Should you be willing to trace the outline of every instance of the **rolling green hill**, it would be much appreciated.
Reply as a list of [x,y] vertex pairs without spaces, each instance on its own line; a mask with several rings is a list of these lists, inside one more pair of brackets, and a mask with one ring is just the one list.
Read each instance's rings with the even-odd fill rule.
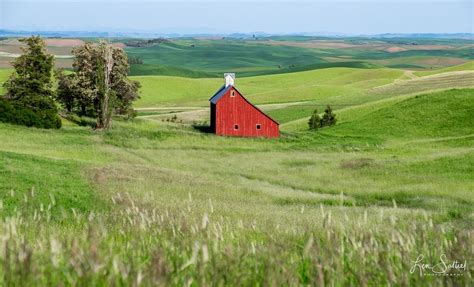
[[[301,102],[301,105],[274,109],[268,112],[282,123],[307,116],[316,108],[322,111],[327,104],[339,109],[344,107],[366,103],[396,96],[455,88],[474,87],[474,73],[468,71],[460,75],[447,73],[442,73],[435,75],[410,79],[405,78],[401,71],[390,69],[372,69],[332,68],[304,72],[242,78],[237,78],[236,86],[248,99],[257,104]],[[177,77],[167,77],[153,76],[151,77],[133,77],[142,83],[142,97],[134,106],[138,108],[176,106],[208,106],[208,100],[222,84],[222,79],[189,79]]]
[[[220,74],[226,71],[233,71],[246,76],[277,71],[280,69],[290,69],[290,66],[294,67],[298,66],[327,62],[322,60],[319,52],[304,48],[279,46],[271,47],[243,41],[233,40],[223,40],[219,41],[205,40],[175,40],[172,42],[164,43],[150,47],[142,48],[129,48],[126,50],[129,55],[143,59],[144,63],[150,65],[159,65],[180,67],[193,71],[198,71],[216,74]],[[131,70],[138,74],[143,74],[140,69],[139,65]]]
[[[241,78],[237,73],[236,87],[248,98],[256,104],[314,100],[322,100],[339,95],[355,93],[373,87],[390,83],[403,75],[402,71],[389,69],[330,68],[303,72]],[[177,106],[187,106],[191,105],[206,106],[209,98],[222,86],[222,79],[192,79],[177,77],[153,76],[131,77],[142,83],[142,95],[140,100],[136,102],[136,107]]]
[[193,78],[208,78],[217,77],[218,75],[213,73],[209,73],[191,70],[183,68],[171,66],[158,65],[146,64],[141,64],[139,65],[131,65],[130,74],[133,75],[163,75],[180,77]]
[[[293,73],[239,78],[237,73],[236,85],[239,90],[255,104],[302,102],[300,106],[286,107],[275,109],[270,112],[282,123],[304,117],[316,108],[323,109],[325,105],[330,104],[337,108],[365,103],[395,96],[429,91],[473,86],[474,80],[474,73],[469,71],[470,65],[461,65],[454,69],[458,71],[466,71],[462,74],[453,74],[441,71],[438,74],[410,79],[405,77],[402,71],[394,69],[374,69],[332,68]],[[137,76],[131,78],[137,80],[142,84],[141,93],[141,99],[134,104],[136,108],[195,106],[207,107],[209,98],[222,86],[222,78],[200,78],[196,79],[179,77],[161,76]],[[0,83],[6,80],[12,69],[0,69]]]
[[[369,136],[379,138],[395,138],[399,137],[410,138],[416,138],[466,135],[473,133],[474,119],[472,115],[474,107],[473,89],[455,89],[439,92],[416,95],[399,96],[383,100],[371,102],[363,105],[346,108],[336,111],[339,119],[337,126],[327,130],[331,135],[348,136]],[[288,122],[281,127],[284,131],[306,131],[308,117]],[[421,125],[426,126],[421,129]],[[372,132],[363,132],[368,130]]]
[[331,129],[331,133],[341,135],[356,135],[369,134],[373,136],[385,138],[419,138],[442,137],[452,137],[466,135],[474,133],[474,96],[474,89],[463,89],[459,90],[450,90],[439,92],[419,95],[396,102],[389,106],[385,106],[366,113],[353,121],[344,116],[344,111],[339,112],[346,121],[342,121],[335,127]]
[[[334,96],[358,92],[373,87],[390,83],[395,79],[401,77],[403,73],[398,70],[386,69],[329,68],[302,72],[241,78],[237,75],[236,85],[243,94],[257,104],[326,99]],[[141,93],[141,98],[134,106],[138,108],[147,107],[174,106],[207,106],[208,100],[222,85],[222,77],[197,79],[165,76],[137,76],[131,78],[137,80],[142,84]],[[0,84],[6,79],[12,69],[0,69]]]
[[[1,229],[16,233],[4,243],[11,257],[2,257],[9,269],[23,272],[6,272],[8,283],[31,285],[42,281],[54,285],[63,282],[63,278],[88,285],[132,285],[139,280],[143,284],[190,282],[188,278],[214,286],[224,282],[263,283],[268,278],[294,285],[324,281],[336,285],[354,285],[362,278],[375,285],[402,283],[405,274],[412,285],[449,283],[465,285],[470,275],[444,278],[406,275],[412,263],[398,260],[401,251],[409,258],[433,251],[427,241],[436,244],[436,250],[457,258],[473,257],[472,250],[458,247],[468,246],[474,202],[472,185],[473,147],[473,89],[462,89],[418,95],[394,95],[336,111],[339,119],[338,125],[315,132],[306,130],[306,122],[291,121],[282,127],[282,138],[273,140],[221,137],[203,133],[189,125],[139,119],[128,121],[116,120],[111,131],[99,132],[69,123],[59,130],[43,130],[0,123],[0,161]],[[262,83],[279,87],[303,84],[314,77],[320,82],[364,88],[371,87],[364,80],[369,70],[331,69],[325,72],[302,73],[301,79],[279,76],[247,78],[249,87],[258,91]],[[317,267],[321,259],[324,263],[324,274],[340,274],[322,279]],[[189,80],[191,84],[203,82],[210,86],[221,80]],[[27,266],[19,259],[25,254],[32,257]],[[299,107],[288,107],[287,114],[300,113]],[[179,81],[174,83],[174,88],[182,87]],[[231,274],[226,270],[242,270]],[[382,274],[374,279],[372,273]]]
[[431,75],[448,72],[465,71],[470,71],[474,70],[474,61],[471,61],[466,63],[459,65],[449,67],[430,71],[423,71],[415,72],[415,75],[420,76],[424,76]]
[[382,67],[424,70],[451,66],[473,59],[472,43],[466,40],[435,41],[427,39],[339,39],[304,37],[273,37],[257,39],[237,39],[233,38],[225,39],[171,39],[158,44],[142,47],[130,47],[126,48],[127,53],[132,57],[143,60],[143,64],[132,65],[132,75],[161,75],[191,77],[208,77],[208,75],[220,75],[225,72],[236,72],[242,77],[294,72],[335,67],[364,68],[378,68]]
[[321,97],[314,100],[296,105],[274,109],[267,112],[281,123],[285,123],[303,118],[300,123],[303,127],[307,118],[315,108],[322,112],[328,103],[336,109],[346,108],[350,106],[360,105],[364,103],[372,103],[376,102],[385,103],[384,99],[391,101],[402,98],[405,95],[410,95],[454,88],[463,88],[474,87],[474,72],[467,72],[460,74],[442,73],[431,76],[400,80],[395,80],[393,83],[366,89],[355,90],[351,93],[345,93],[326,98]]
[[[60,282],[65,273],[72,279],[95,284],[129,283],[157,268],[156,263],[170,271],[159,277],[166,282],[183,281],[190,277],[210,282],[224,280],[258,282],[268,276],[295,283],[301,282],[300,274],[307,274],[309,282],[318,278],[316,271],[302,271],[300,266],[322,257],[329,271],[344,275],[344,279],[326,279],[337,284],[357,281],[353,274],[340,266],[341,260],[368,278],[368,282],[388,282],[388,277],[372,278],[364,267],[370,263],[381,274],[387,274],[385,265],[390,263],[394,278],[401,278],[408,267],[393,258],[402,250],[411,256],[431,250],[425,241],[438,242],[437,249],[457,257],[472,256],[456,246],[471,243],[463,234],[473,212],[472,165],[474,161],[472,119],[472,88],[388,99],[338,111],[341,120],[336,126],[316,132],[306,131],[288,134],[277,140],[229,138],[204,134],[186,125],[142,120],[116,121],[113,130],[99,134],[86,127],[69,125],[60,130],[43,130],[0,124],[0,133],[4,136],[0,142],[0,193],[2,197],[1,214],[5,217],[16,215],[15,220],[0,223],[1,228],[10,228],[14,224],[17,236],[8,240],[9,253],[20,254],[25,247],[34,259],[30,264],[36,271],[21,276],[23,284],[48,278],[49,282]],[[424,239],[404,246],[392,239],[394,230],[404,241],[420,237]],[[114,271],[121,264],[128,266],[126,279]],[[218,268],[246,271],[234,278]],[[73,267],[80,263],[85,269],[87,277],[79,276]],[[21,261],[9,259],[9,268],[21,268]],[[371,237],[381,243],[373,245],[358,239]],[[342,258],[333,255],[341,251],[341,243],[348,253]],[[92,273],[92,264],[100,264],[102,272]],[[410,283],[421,283],[421,277],[409,276]],[[364,249],[354,247],[346,238],[363,245]],[[208,254],[191,259],[198,249]],[[12,275],[7,280],[19,282],[19,277]],[[154,277],[143,277],[144,282],[152,282]],[[437,282],[437,276],[422,281]],[[263,261],[266,268],[254,268]],[[66,267],[58,272],[56,264]],[[318,237],[317,245],[308,244]],[[167,255],[155,255],[156,249]],[[365,263],[358,265],[364,253]],[[280,271],[283,266],[287,271],[283,276]],[[247,259],[235,261],[234,257]]]

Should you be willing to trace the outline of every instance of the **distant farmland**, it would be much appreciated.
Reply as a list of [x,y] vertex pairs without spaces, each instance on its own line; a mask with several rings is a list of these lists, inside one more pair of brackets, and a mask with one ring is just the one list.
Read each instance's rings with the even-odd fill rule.
[[[422,39],[404,38],[385,39],[348,38],[340,39],[309,37],[266,37],[268,38],[245,39],[230,38],[226,39],[182,38],[161,40],[119,39],[111,39],[115,44],[125,48],[131,58],[138,59],[140,63],[132,64],[131,75],[161,75],[199,78],[220,77],[222,73],[230,71],[238,73],[239,77],[294,72],[334,67],[371,68],[380,68],[384,67],[425,71],[462,64],[474,58],[472,41],[466,40]],[[71,48],[87,40],[98,41],[98,39],[48,39],[49,49],[53,54],[65,56],[70,55]],[[19,53],[18,42],[14,39],[0,40],[0,67],[8,67],[11,60],[7,53]],[[62,67],[71,67],[72,61],[61,58],[57,64]]]
[[[229,70],[237,72],[242,76],[310,70],[318,68],[339,67],[371,68],[376,67],[410,68],[419,70],[432,69],[463,63],[474,58],[472,50],[473,44],[467,40],[456,40],[450,41],[415,39],[382,40],[364,39],[314,39],[310,37],[296,40],[290,38],[284,40],[268,38],[253,40],[226,39],[222,40],[179,39],[143,48],[126,48],[129,54],[143,59],[143,66],[137,65],[132,68],[132,75],[153,74],[152,65],[168,69],[168,75],[181,76],[186,76],[185,68],[190,76],[198,71],[218,75]],[[181,71],[171,71],[173,67],[179,67]],[[193,77],[200,76],[195,73]]]

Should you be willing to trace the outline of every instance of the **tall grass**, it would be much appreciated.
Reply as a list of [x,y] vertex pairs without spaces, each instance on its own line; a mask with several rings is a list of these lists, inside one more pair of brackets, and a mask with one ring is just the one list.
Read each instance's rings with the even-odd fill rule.
[[[218,137],[200,132],[185,124],[142,120],[115,121],[113,129],[99,134],[86,127],[67,125],[60,130],[48,131],[0,123],[0,276],[4,286],[141,286],[170,285],[203,286],[218,285],[287,286],[304,285],[333,286],[468,286],[473,280],[473,153],[471,128],[472,90],[465,89],[385,101],[338,111],[339,124],[316,133],[301,130],[285,133],[275,140]],[[423,255],[425,264],[437,264],[444,253],[448,260],[467,261],[467,270],[453,270],[442,276],[411,271],[418,256]],[[282,114],[291,118],[299,110],[289,109]]]
[[51,218],[51,209],[57,208],[53,199],[48,204],[48,208],[32,210],[3,219],[0,225],[2,248],[0,255],[1,266],[0,271],[4,284],[9,286],[56,285],[88,286],[107,285],[147,286],[156,285],[193,285],[197,286],[220,285],[292,285],[345,286],[349,285],[368,286],[416,286],[421,285],[442,286],[446,285],[467,286],[472,280],[472,262],[468,261],[468,269],[463,272],[452,271],[450,276],[432,276],[428,273],[410,272],[414,260],[422,253],[429,262],[438,262],[441,253],[453,260],[471,260],[474,256],[472,231],[436,225],[426,212],[410,220],[403,220],[388,210],[381,210],[377,213],[366,210],[357,217],[349,216],[343,206],[336,209],[320,206],[319,215],[305,225],[296,226],[267,224],[258,220],[251,221],[215,214],[212,200],[202,208],[196,208],[192,195],[176,209],[160,209],[149,206],[144,202],[136,201],[128,194],[117,193],[109,199],[115,211],[111,213],[81,213],[74,210],[65,211],[59,218]]

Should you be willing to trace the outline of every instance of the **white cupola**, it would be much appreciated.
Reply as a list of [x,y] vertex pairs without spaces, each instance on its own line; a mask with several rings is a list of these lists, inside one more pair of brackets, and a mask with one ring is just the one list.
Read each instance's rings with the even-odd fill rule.
[[235,73],[224,73],[225,85],[225,87],[232,86],[234,85],[235,77]]

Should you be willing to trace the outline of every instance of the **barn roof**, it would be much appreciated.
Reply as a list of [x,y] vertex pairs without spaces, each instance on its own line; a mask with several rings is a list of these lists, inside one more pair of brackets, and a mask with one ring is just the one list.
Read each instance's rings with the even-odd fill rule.
[[223,96],[226,95],[224,94],[234,86],[231,85],[227,86],[227,88],[224,84],[215,94],[214,96],[209,99],[210,102],[214,104],[216,104],[219,99]]
[[234,86],[230,85],[226,87],[224,84],[214,95],[214,96],[209,99],[210,102],[214,104],[216,104],[219,100],[222,97],[232,88],[233,88],[241,95],[243,99],[253,107],[272,121],[279,125],[279,123],[275,120],[269,116],[260,109],[254,105],[241,94]]

